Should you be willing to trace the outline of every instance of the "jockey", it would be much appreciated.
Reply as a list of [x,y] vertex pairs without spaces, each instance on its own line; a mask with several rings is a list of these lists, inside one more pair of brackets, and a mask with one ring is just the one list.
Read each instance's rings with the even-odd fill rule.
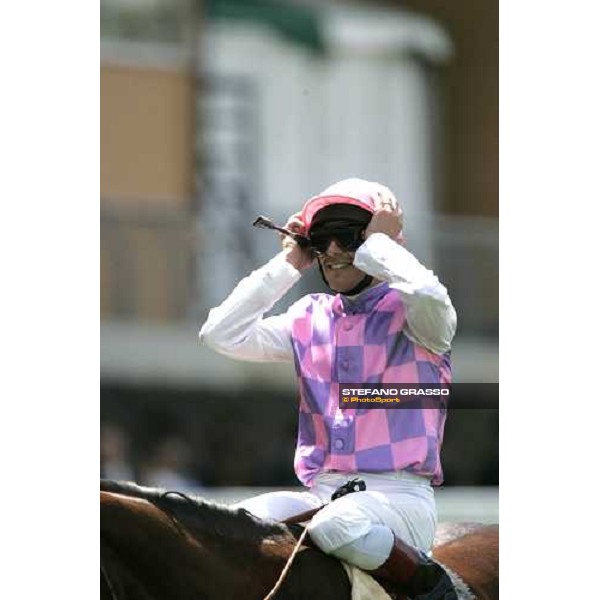
[[[264,494],[237,504],[259,517],[281,520],[325,504],[308,525],[312,542],[323,551],[387,580],[399,593],[420,599],[455,598],[449,579],[441,567],[426,557],[433,544],[437,518],[433,488],[442,482],[440,452],[446,415],[444,409],[340,409],[337,401],[340,383],[451,383],[450,347],[456,328],[456,314],[444,285],[403,246],[401,209],[391,190],[377,183],[354,178],[338,182],[307,201],[302,210],[288,218],[286,228],[309,237],[312,248],[302,247],[290,236],[282,236],[283,251],[240,282],[223,304],[212,309],[200,332],[201,341],[217,351],[233,358],[254,361],[294,361],[300,390],[298,439],[294,464],[297,476],[307,489],[299,492],[283,491]],[[279,316],[263,317],[316,260],[326,285],[337,295],[319,294],[305,296]],[[354,476],[364,480],[367,488],[329,502],[334,491]]]

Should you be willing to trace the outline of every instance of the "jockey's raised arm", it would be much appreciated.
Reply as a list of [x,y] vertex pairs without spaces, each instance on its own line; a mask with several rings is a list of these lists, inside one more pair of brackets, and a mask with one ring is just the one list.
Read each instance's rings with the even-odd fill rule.
[[291,324],[287,314],[263,318],[264,314],[300,279],[300,272],[286,260],[286,253],[283,251],[265,265],[242,280],[222,304],[210,311],[208,318],[200,330],[200,341],[220,353],[238,359],[253,361],[293,361],[291,338]]

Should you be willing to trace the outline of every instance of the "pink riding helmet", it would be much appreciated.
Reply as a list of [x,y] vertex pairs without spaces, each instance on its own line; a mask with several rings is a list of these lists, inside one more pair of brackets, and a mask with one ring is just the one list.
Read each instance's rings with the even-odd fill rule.
[[[357,178],[350,178],[338,182],[328,187],[319,194],[309,199],[305,204],[301,212],[301,218],[305,226],[307,232],[309,232],[315,215],[318,211],[327,206],[335,204],[349,204],[365,209],[371,213],[375,213],[375,198],[378,193],[387,194],[391,194],[390,190],[386,187],[379,183]],[[397,239],[398,243],[403,241],[403,235],[401,231]]]
[[348,204],[357,206],[366,210],[372,213],[375,211],[374,195],[384,187],[379,184],[356,178],[350,178],[338,182],[330,186],[318,195],[311,198],[306,202],[301,212],[301,218],[305,225],[307,231],[309,231],[315,214],[324,207],[334,204]]

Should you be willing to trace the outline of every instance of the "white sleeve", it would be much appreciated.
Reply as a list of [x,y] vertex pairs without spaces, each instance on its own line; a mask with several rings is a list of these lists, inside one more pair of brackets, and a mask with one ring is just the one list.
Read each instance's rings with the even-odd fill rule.
[[220,305],[209,312],[208,318],[199,332],[200,341],[220,353],[237,359],[253,361],[280,361],[284,362],[293,360],[290,318],[287,313],[263,319],[263,315],[300,279],[301,273],[285,260],[284,254],[280,253],[265,265],[242,280]]
[[410,339],[438,354],[442,354],[448,351],[456,330],[457,316],[446,289],[439,281],[436,275],[424,266],[405,248],[383,233],[375,233],[370,236],[356,252],[353,266],[378,279],[389,282],[390,287],[399,291],[406,307],[406,321],[405,332]]

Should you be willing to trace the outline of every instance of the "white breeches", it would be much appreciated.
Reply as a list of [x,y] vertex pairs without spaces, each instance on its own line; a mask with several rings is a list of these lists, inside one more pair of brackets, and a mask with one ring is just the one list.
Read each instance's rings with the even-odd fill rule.
[[[374,569],[384,563],[391,551],[394,535],[426,553],[432,548],[437,519],[434,495],[429,480],[404,472],[379,474],[352,474],[326,473],[319,475],[311,490],[299,492],[285,491],[268,493],[251,498],[236,505],[247,510],[258,517],[282,520],[330,502],[315,515],[308,526],[311,539],[323,551],[364,569]],[[330,503],[331,494],[340,486],[353,477],[364,479],[367,491],[351,493]]]

